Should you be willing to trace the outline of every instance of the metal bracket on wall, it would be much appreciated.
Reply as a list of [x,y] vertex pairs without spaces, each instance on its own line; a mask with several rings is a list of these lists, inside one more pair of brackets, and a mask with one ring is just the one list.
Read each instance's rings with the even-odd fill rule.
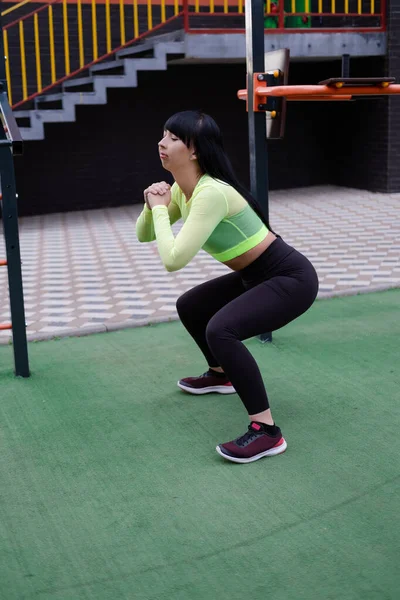
[[254,73],[253,100],[254,112],[261,112],[266,111],[271,112],[271,118],[276,118],[281,111],[282,107],[282,98],[270,96],[266,99],[265,96],[259,94],[260,88],[284,85],[284,74],[278,69],[275,70],[267,73]]
[[8,100],[6,89],[7,89],[5,81],[0,81],[0,119],[4,134],[5,134],[5,139],[1,139],[0,142],[3,145],[9,145],[12,149],[12,153],[14,156],[23,154],[23,141],[10,106]]

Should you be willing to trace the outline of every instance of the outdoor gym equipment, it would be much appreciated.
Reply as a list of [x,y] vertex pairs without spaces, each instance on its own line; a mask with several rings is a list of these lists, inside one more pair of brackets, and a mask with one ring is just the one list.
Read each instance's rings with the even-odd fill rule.
[[4,55],[2,28],[0,19],[0,187],[1,191],[0,198],[6,253],[6,259],[0,259],[0,268],[7,266],[11,315],[11,323],[0,323],[0,330],[12,330],[15,370],[16,376],[29,377],[29,367],[22,279],[18,223],[17,199],[14,168],[14,156],[21,155],[23,146],[22,139],[8,100]]
[[[289,49],[282,49],[266,53],[264,47],[264,0],[245,0],[246,50],[247,88],[237,92],[238,98],[247,102],[249,137],[250,175],[250,186],[251,192],[258,202],[265,217],[269,219],[269,207],[268,200],[269,188],[268,165],[268,139],[280,138],[284,136],[287,101],[348,101],[359,96],[370,97],[379,97],[400,94],[400,85],[396,84],[394,78],[387,77],[365,78],[349,78],[349,54],[344,54],[342,58],[342,77],[325,80],[316,85],[288,85]],[[272,341],[271,332],[258,336],[262,342]]]

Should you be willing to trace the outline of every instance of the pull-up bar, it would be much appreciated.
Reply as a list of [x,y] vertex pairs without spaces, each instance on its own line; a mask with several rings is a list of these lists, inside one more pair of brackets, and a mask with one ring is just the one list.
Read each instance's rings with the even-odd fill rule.
[[[264,17],[264,0],[245,0],[246,47],[247,89],[237,91],[238,99],[245,100],[248,116],[249,139],[250,179],[251,192],[258,202],[264,215],[268,218],[269,210],[268,195],[269,191],[268,162],[268,139],[280,139],[284,136],[287,101],[349,101],[356,97],[379,97],[400,94],[400,85],[395,84],[395,78],[349,78],[349,55],[342,56],[342,77],[328,79],[316,85],[288,85],[288,75],[290,55],[288,48],[265,53],[263,15]],[[272,336],[269,331],[260,336],[261,341],[272,341]]]
[[[269,111],[268,105],[264,102],[270,98],[284,98],[288,101],[315,101],[350,100],[355,96],[383,96],[400,94],[400,85],[394,83],[395,78],[333,78],[323,81],[316,85],[279,85],[283,75],[279,69],[268,73],[253,73],[253,110],[256,112]],[[238,98],[247,101],[248,97],[247,89],[238,91]],[[277,114],[271,114],[272,119]],[[277,113],[274,109],[270,113]]]

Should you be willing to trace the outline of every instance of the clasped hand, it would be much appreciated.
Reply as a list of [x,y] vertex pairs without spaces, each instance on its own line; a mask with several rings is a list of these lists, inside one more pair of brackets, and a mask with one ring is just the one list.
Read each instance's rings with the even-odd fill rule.
[[171,201],[171,187],[168,183],[164,182],[160,182],[154,183],[144,190],[144,196],[145,202],[148,208],[151,209],[155,206],[160,205],[168,206]]

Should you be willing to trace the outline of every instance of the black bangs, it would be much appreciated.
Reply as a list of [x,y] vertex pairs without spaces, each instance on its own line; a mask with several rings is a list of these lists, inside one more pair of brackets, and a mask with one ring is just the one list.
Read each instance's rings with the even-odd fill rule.
[[186,145],[188,148],[194,141],[197,136],[202,117],[201,113],[196,111],[184,111],[175,114],[170,117],[164,125],[164,129],[181,139]]

